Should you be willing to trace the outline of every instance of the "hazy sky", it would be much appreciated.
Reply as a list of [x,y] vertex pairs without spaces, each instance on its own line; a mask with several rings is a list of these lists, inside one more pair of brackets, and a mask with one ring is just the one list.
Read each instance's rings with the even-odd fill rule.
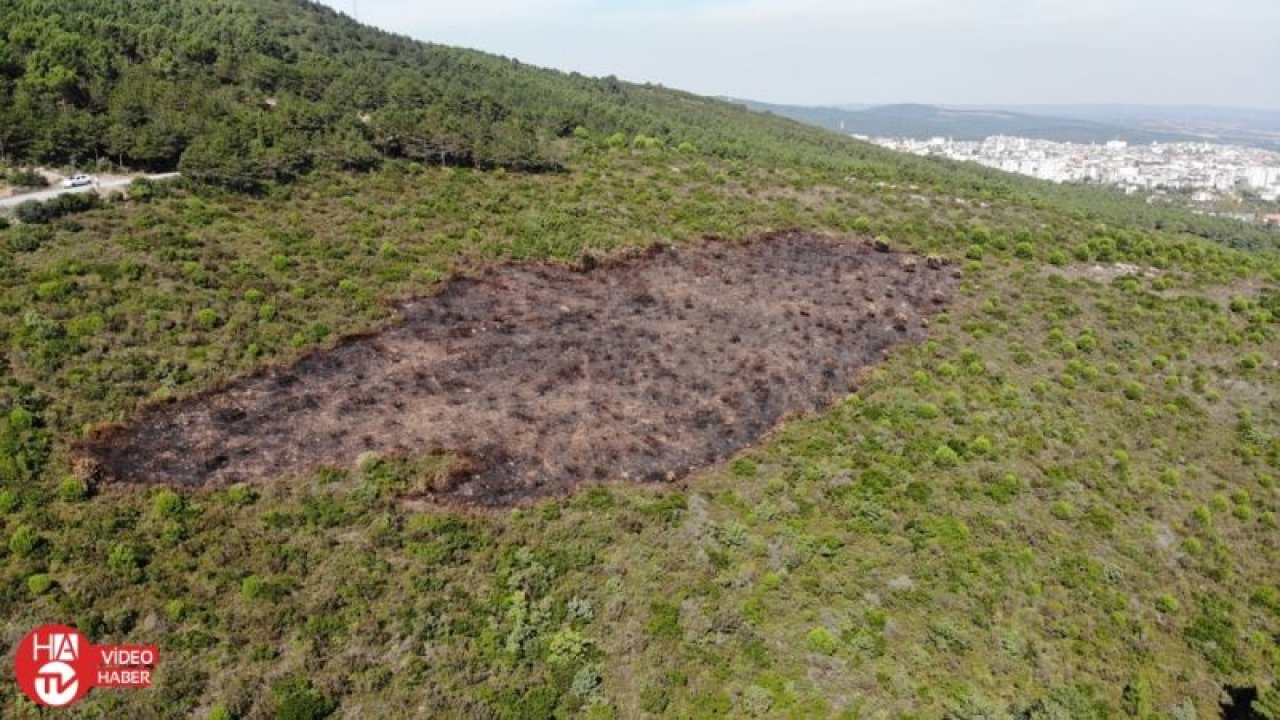
[[1090,103],[1202,104],[1280,108],[1280,0],[641,0],[637,2],[598,0],[322,0],[350,15],[357,1],[360,21],[420,39],[475,48],[554,68],[658,83],[705,94],[804,104],[919,102],[947,104]]

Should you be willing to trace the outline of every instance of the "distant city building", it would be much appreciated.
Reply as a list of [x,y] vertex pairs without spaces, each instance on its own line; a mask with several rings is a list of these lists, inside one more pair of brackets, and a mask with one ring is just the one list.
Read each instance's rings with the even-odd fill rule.
[[1192,191],[1193,202],[1207,203],[1243,189],[1269,201],[1280,199],[1280,153],[1249,147],[1203,143],[1156,143],[1132,146],[1120,140],[1099,144],[1067,143],[1007,136],[993,136],[981,141],[959,141],[938,137],[922,140],[899,138],[872,138],[870,142],[899,151],[969,161],[1005,171],[1027,175],[1058,183],[1076,182],[1112,185],[1130,193],[1159,193],[1165,191]]

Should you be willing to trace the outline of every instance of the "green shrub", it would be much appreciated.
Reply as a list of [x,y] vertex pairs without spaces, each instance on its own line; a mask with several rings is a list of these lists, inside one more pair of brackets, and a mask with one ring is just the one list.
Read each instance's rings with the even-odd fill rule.
[[829,630],[824,627],[815,627],[806,636],[806,644],[810,651],[826,655],[833,655],[836,651],[838,647],[837,639]]
[[1015,714],[1017,718],[1029,720],[1108,720],[1110,714],[1105,703],[1095,697],[1095,692],[1091,687],[1080,685],[1069,685],[1055,688],[1044,698]]
[[109,570],[119,577],[131,583],[135,583],[141,580],[143,576],[140,559],[137,552],[131,545],[124,543],[118,543],[112,547],[107,559],[107,565]]
[[14,215],[20,222],[33,225],[48,224],[61,217],[97,208],[102,205],[101,199],[95,192],[80,192],[60,195],[50,200],[43,202],[31,200],[22,203],[14,209]]
[[937,448],[934,454],[934,463],[940,467],[947,468],[956,466],[960,461],[960,457],[957,452],[948,445],[942,445]]
[[927,502],[932,494],[932,488],[928,483],[916,480],[910,482],[905,489],[904,493],[906,497],[916,503],[922,504]]
[[928,641],[939,650],[947,653],[958,654],[967,650],[971,644],[962,631],[950,621],[945,619],[936,619],[929,624]]
[[308,679],[291,678],[276,681],[271,687],[271,697],[273,708],[272,717],[276,720],[321,720],[330,716],[337,708],[337,703],[324,695]]
[[48,187],[49,183],[46,177],[42,174],[31,168],[20,168],[10,171],[6,176],[8,181],[15,186],[25,188],[43,188]]
[[1184,636],[1192,646],[1197,648],[1219,672],[1229,675],[1248,670],[1247,656],[1238,648],[1239,636],[1231,606],[1226,600],[1210,596],[1203,596],[1197,599],[1198,613],[1192,623],[1184,629]]
[[[587,702],[589,706],[587,717],[592,719],[598,716],[592,710],[603,705],[603,697],[602,692],[604,679],[601,664],[586,664],[579,668],[573,677],[570,688],[571,695]],[[612,720],[612,714],[606,715]]]
[[10,513],[16,510],[21,502],[19,496],[12,489],[0,489],[0,513]]
[[10,429],[16,431],[24,431],[32,428],[35,420],[34,415],[24,407],[20,406],[16,406],[9,412],[8,424]]
[[19,525],[10,536],[8,546],[11,553],[18,557],[28,557],[34,552],[39,542],[39,537],[35,531],[28,525]]
[[663,638],[678,639],[682,633],[680,625],[680,610],[678,606],[667,602],[657,601],[650,604],[651,617],[646,626],[646,631],[651,637],[659,639]]
[[59,484],[57,493],[59,498],[66,502],[77,502],[83,500],[88,496],[89,488],[87,484],[79,478],[74,476],[67,476],[62,479]]
[[1251,709],[1263,720],[1280,720],[1280,683],[1261,691],[1251,704]]
[[1209,527],[1212,523],[1212,512],[1208,506],[1200,505],[1193,509],[1192,514],[1192,518],[1195,524],[1201,527]]
[[164,184],[143,177],[136,179],[130,183],[127,194],[131,199],[143,202],[162,196]]
[[170,519],[179,516],[183,510],[184,504],[182,497],[172,490],[165,488],[160,490],[152,497],[151,510],[153,516],[162,519]]
[[1006,504],[1012,501],[1022,490],[1022,484],[1019,478],[1011,473],[1006,473],[999,479],[988,484],[986,488],[986,494],[998,503]]
[[1165,594],[1156,599],[1155,605],[1156,609],[1162,613],[1167,614],[1176,613],[1181,605],[1176,597],[1170,594]]
[[585,660],[591,647],[591,642],[580,633],[572,628],[567,627],[558,631],[550,638],[547,648],[547,659],[550,664],[560,666],[575,666]]
[[248,600],[266,600],[270,602],[276,602],[288,594],[287,590],[279,584],[270,582],[253,573],[243,579],[241,585],[241,595]]
[[219,324],[219,316],[216,310],[209,308],[205,308],[195,312],[195,321],[198,326],[205,329],[211,329],[215,327]]
[[1137,401],[1142,399],[1145,394],[1145,387],[1140,383],[1136,381],[1128,381],[1123,387],[1123,393],[1126,398],[1132,401]]
[[187,605],[181,599],[172,599],[163,605],[163,611],[166,617],[171,620],[176,622],[182,620],[187,613]]
[[1264,585],[1257,587],[1250,597],[1250,604],[1267,609],[1278,618],[1280,618],[1280,587],[1273,585]]
[[643,711],[653,715],[659,715],[665,712],[670,702],[670,695],[668,689],[659,684],[652,683],[644,686],[640,693],[640,706]]
[[935,404],[927,402],[923,402],[913,406],[913,413],[922,420],[931,420],[938,419],[942,414],[941,409]]
[[979,436],[969,443],[969,448],[972,453],[976,455],[988,455],[992,453],[994,449],[994,443],[988,436]]
[[751,685],[743,689],[738,699],[738,705],[747,716],[754,717],[764,717],[772,710],[775,700],[773,694],[767,689],[758,685]]
[[52,232],[50,228],[27,225],[23,225],[12,229],[8,234],[8,243],[10,248],[17,252],[33,252],[52,238]]
[[52,586],[53,582],[49,575],[42,573],[38,573],[32,575],[27,578],[27,586],[32,595],[42,595],[48,591]]
[[233,506],[241,507],[253,504],[257,500],[258,496],[257,490],[248,485],[236,485],[227,489],[225,495],[225,499],[227,503]]

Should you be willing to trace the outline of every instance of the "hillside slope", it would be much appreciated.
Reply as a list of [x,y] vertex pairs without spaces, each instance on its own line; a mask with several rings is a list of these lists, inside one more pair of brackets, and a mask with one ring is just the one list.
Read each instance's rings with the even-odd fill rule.
[[[1280,270],[1271,233],[1154,206],[1103,190],[1057,187],[965,165],[895,155],[821,130],[674,91],[569,76],[377,33],[304,2],[94,3],[1,2],[7,98],[29,93],[44,37],[100,35],[160,55],[184,52],[178,41],[207,35],[218,58],[252,42],[315,50],[303,63],[254,51],[254,64],[301,74],[318,94],[372,56],[406,67],[406,81],[455,85],[457,105],[424,105],[412,125],[434,144],[448,122],[467,129],[469,161],[392,151],[359,118],[348,129],[374,153],[358,166],[314,158],[290,176],[260,172],[285,137],[329,138],[329,126],[280,122],[280,109],[329,101],[220,75],[210,62],[181,81],[222,98],[226,111],[165,163],[227,135],[224,162],[250,162],[253,193],[209,183],[142,184],[127,198],[43,224],[0,227],[0,613],[5,651],[41,622],[71,623],[96,643],[156,643],[163,655],[151,690],[95,690],[73,711],[90,717],[301,718],[347,717],[612,718],[1215,718],[1225,687],[1256,690],[1265,708],[1280,704],[1280,394]],[[769,281],[775,323],[825,322],[824,339],[847,330],[796,300],[800,285],[855,304],[866,330],[892,337],[903,321],[890,310],[940,267],[957,273],[954,302],[931,311],[926,341],[892,351],[827,408],[789,419],[725,461],[627,479],[616,462],[594,459],[572,422],[598,430],[596,411],[629,432],[612,441],[632,458],[680,441],[660,414],[681,411],[700,432],[736,399],[709,390],[645,397],[647,416],[593,395],[589,358],[672,382],[688,361],[732,377],[762,406],[781,364],[740,364],[760,327],[719,327],[699,344],[700,316],[740,325],[750,301],[730,312],[679,288],[647,289],[620,259],[659,244],[701,243],[698,263],[734,262],[715,247],[789,230],[917,254],[880,257],[915,281],[842,279],[817,266],[811,285],[758,267],[690,268],[702,291],[746,293]],[[496,509],[441,502],[467,458],[440,451],[348,454],[366,436],[394,437],[414,406],[395,388],[449,383],[440,403],[495,394],[479,370],[540,365],[506,375],[513,418],[532,423],[533,399],[588,388],[551,409],[570,419],[559,436],[590,480],[569,494]],[[320,366],[360,412],[328,414],[319,438],[278,448],[306,469],[316,444],[348,461],[283,477],[198,488],[107,483],[76,451],[104,428],[205,398],[227,428],[256,413],[283,427],[324,403],[293,376]],[[493,266],[518,262],[514,275],[576,276],[577,296],[540,281],[540,294],[431,316],[453,329],[414,337],[413,347],[470,336],[488,348],[478,360],[458,352],[452,376],[424,377],[393,341],[400,306],[432,314],[476,277],[507,293],[522,287]],[[465,111],[491,101],[527,121],[540,172],[521,172],[478,149],[493,123]],[[109,107],[47,97],[23,127],[69,127],[70,137],[111,126]],[[296,395],[246,408],[217,405],[247,377],[273,378]],[[814,336],[774,350],[829,383],[833,366]],[[610,332],[617,317],[583,308],[582,285],[619,300],[629,314],[671,310]],[[0,717],[45,717],[10,683],[0,690]],[[383,377],[332,362],[337,347],[388,364]],[[128,65],[84,86],[93,98],[123,94]],[[139,102],[145,126],[170,103],[163,79]],[[528,318],[564,330],[537,346],[500,340],[537,330]],[[147,438],[173,457],[191,451],[163,431]],[[432,57],[457,61],[434,81],[423,71]],[[628,354],[593,339],[608,334],[631,337]],[[687,345],[668,354],[654,341],[684,335]],[[612,268],[617,284],[593,281],[595,266]],[[446,409],[430,418],[453,434]]]
[[48,0],[23,0],[4,4],[0,48],[0,155],[37,162],[87,162],[103,158],[134,167],[183,170],[240,182],[288,178],[313,167],[368,168],[381,157],[401,157],[444,164],[543,169],[557,166],[555,142],[582,127],[603,135],[624,132],[628,143],[637,133],[675,144],[687,142],[719,156],[791,158],[832,144],[780,124],[757,121],[738,108],[676,92],[541,70],[483,53],[416,42],[359,25],[324,6],[302,0],[213,0],[207,3],[169,0],[141,5],[120,0],[94,0],[72,4]]
[[921,184],[981,185],[994,195],[1046,201],[1115,223],[1172,228],[1235,245],[1275,247],[1276,234],[1245,229],[1234,223],[1118,199],[1105,189],[1056,189],[964,164],[905,159],[886,151],[724,102],[667,89],[543,70],[484,53],[417,42],[360,25],[326,7],[306,0],[164,0],[142,6],[123,0],[90,0],[69,5],[55,0],[15,0],[0,7],[0,158],[10,163],[115,164],[155,170],[179,169],[192,178],[252,191],[317,170],[371,170],[388,158],[451,166],[548,170],[560,168],[570,138],[596,137],[614,146],[669,146],[720,158],[783,166],[799,164]]

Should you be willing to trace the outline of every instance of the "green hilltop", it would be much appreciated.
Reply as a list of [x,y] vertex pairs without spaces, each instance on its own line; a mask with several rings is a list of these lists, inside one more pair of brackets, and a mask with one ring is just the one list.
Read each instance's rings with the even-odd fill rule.
[[[1147,203],[1099,188],[1061,187],[957,163],[901,156],[815,128],[669,89],[551,72],[493,56],[396,38],[302,0],[9,2],[0,2],[0,152],[10,170],[36,164],[183,170],[181,181],[138,184],[81,212],[0,223],[0,615],[9,647],[41,622],[71,623],[97,643],[155,643],[162,653],[152,689],[92,692],[76,709],[87,716],[237,718],[410,717],[554,718],[887,717],[942,718],[1215,718],[1225,687],[1257,690],[1256,716],[1280,717],[1280,400],[1280,271],[1275,232]],[[129,420],[141,406],[194,395],[395,321],[386,299],[435,293],[446,281],[516,259],[561,262],[712,235],[737,241],[782,228],[869,240],[956,263],[961,297],[933,322],[926,343],[896,351],[829,411],[788,421],[750,450],[675,484],[611,481],[508,510],[445,509],[422,499],[442,459],[373,457],[299,478],[213,489],[109,486],[82,472],[71,449],[97,427]],[[12,682],[0,691],[0,716],[43,717]]]

